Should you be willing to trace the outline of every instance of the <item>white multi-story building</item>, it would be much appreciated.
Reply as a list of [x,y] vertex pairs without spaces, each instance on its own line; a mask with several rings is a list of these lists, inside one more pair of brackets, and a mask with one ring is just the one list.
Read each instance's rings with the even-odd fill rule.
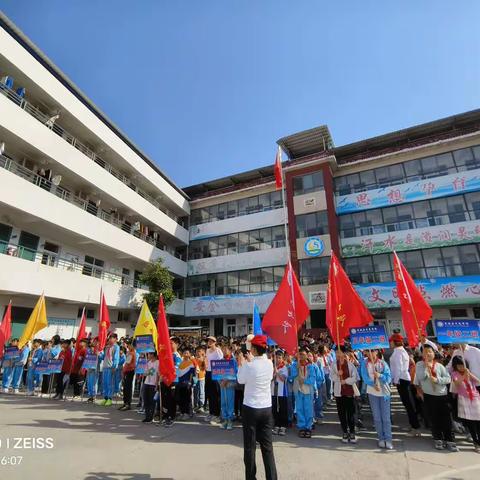
[[203,326],[216,335],[235,336],[248,334],[252,325],[252,311],[254,303],[258,305],[260,312],[264,313],[274,296],[283,275],[288,255],[285,236],[285,212],[283,205],[281,191],[275,189],[272,167],[267,167],[185,188],[191,198],[190,239],[188,261],[188,275],[186,286],[184,326]]
[[[175,277],[174,285],[183,299],[184,279],[187,273],[186,252],[189,236],[186,220],[189,214],[188,197],[136,146],[33,44],[5,16],[0,15],[0,186],[0,313],[11,299],[13,307],[14,335],[20,332],[38,296],[45,292],[50,327],[41,334],[47,336],[56,333],[66,336],[72,335],[82,309],[86,305],[90,329],[97,321],[100,288],[104,291],[114,327],[121,333],[136,322],[134,312],[143,291],[137,277],[148,262],[161,258]],[[184,313],[183,300],[179,298],[168,309],[172,315]]]

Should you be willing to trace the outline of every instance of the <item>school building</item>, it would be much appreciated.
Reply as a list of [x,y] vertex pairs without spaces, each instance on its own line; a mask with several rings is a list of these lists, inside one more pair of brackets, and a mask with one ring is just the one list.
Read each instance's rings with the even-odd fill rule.
[[90,328],[94,328],[98,319],[99,290],[104,289],[113,324],[120,334],[130,331],[137,318],[139,302],[145,290],[138,277],[147,263],[161,257],[174,277],[174,288],[178,297],[168,310],[170,324],[177,327],[204,326],[215,335],[244,335],[249,332],[254,301],[264,313],[278,288],[289,253],[311,310],[308,328],[325,327],[325,300],[330,251],[335,250],[365,303],[390,332],[402,325],[393,278],[392,253],[395,249],[431,304],[437,319],[480,318],[480,109],[337,147],[326,125],[278,139],[284,154],[285,208],[281,191],[275,189],[273,166],[275,147],[263,167],[181,189],[113,124],[21,31],[0,13],[0,290],[0,315],[11,299],[16,332],[21,330],[38,296],[45,291],[50,328],[43,335],[71,336],[86,304]]

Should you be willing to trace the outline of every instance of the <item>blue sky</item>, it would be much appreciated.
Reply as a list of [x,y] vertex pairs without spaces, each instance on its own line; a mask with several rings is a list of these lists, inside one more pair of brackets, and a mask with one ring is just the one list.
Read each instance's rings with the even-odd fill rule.
[[275,141],[282,136],[323,124],[328,124],[336,146],[480,107],[480,44],[478,32],[480,2],[473,0],[406,0],[401,2],[374,0],[136,0],[0,0],[1,9],[136,143],[181,187],[273,163],[275,154]]

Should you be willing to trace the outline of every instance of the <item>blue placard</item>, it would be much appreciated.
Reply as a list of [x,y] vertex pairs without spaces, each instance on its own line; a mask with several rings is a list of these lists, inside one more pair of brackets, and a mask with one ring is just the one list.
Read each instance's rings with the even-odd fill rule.
[[61,373],[64,360],[65,359],[53,359],[48,361],[48,373],[52,374],[57,373]]
[[480,344],[480,321],[476,320],[435,320],[436,333],[438,342],[442,344],[450,344],[461,343],[476,344]]
[[141,375],[145,375],[147,367],[147,359],[145,358],[139,358],[135,369],[135,373]]
[[235,366],[235,362],[232,358],[231,360],[211,360],[212,380],[236,380]]
[[153,337],[150,335],[142,335],[136,337],[136,350],[139,354],[143,353],[154,352],[156,351],[153,341]]
[[4,360],[18,360],[20,357],[20,351],[17,346],[13,346],[9,347],[5,347],[4,356]]
[[49,372],[49,362],[45,361],[41,361],[37,363],[34,370],[36,374],[48,374]]
[[90,353],[86,355],[82,364],[82,368],[88,370],[97,368],[98,358],[97,354]]
[[383,325],[376,325],[372,326],[350,328],[350,338],[352,349],[357,350],[382,349],[389,348],[389,343],[385,328]]

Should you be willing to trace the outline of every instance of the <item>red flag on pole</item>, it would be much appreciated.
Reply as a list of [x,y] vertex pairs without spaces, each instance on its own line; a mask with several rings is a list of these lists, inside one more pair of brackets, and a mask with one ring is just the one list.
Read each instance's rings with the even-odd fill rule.
[[414,347],[418,345],[420,333],[426,334],[425,328],[432,315],[432,309],[425,299],[408,272],[400,260],[396,252],[393,252],[394,258],[394,271],[398,296],[400,303],[403,324],[407,335],[409,346]]
[[84,306],[82,313],[81,321],[79,327],[79,328],[76,339],[75,347],[75,351],[72,363],[71,370],[71,372],[73,368],[76,363],[79,356],[81,352],[80,349],[80,341],[87,338],[86,329],[86,319],[85,308]]
[[310,313],[309,308],[290,262],[286,266],[283,279],[275,296],[265,314],[262,323],[262,328],[263,332],[288,353],[293,355],[297,352],[298,346],[298,331],[305,321]]
[[173,354],[171,346],[169,333],[162,295],[160,295],[158,309],[157,323],[158,341],[157,349],[159,362],[159,370],[162,377],[162,382],[169,387],[175,380],[176,374],[175,366],[173,360]]
[[282,189],[283,185],[282,164],[281,157],[282,159],[282,153],[281,148],[279,145],[278,148],[275,161],[274,170],[276,186],[276,189]]
[[110,325],[109,313],[105,298],[103,291],[101,291],[100,313],[99,318],[98,335],[98,339],[97,350],[101,351],[105,348],[107,337],[108,332]]
[[0,358],[2,358],[4,353],[4,347],[11,335],[11,301],[10,301],[5,312],[2,322],[0,326]]
[[372,315],[364,304],[354,288],[336,256],[332,251],[329,272],[329,278],[327,291],[326,312],[326,324],[336,345],[343,345],[345,337],[350,336],[350,328],[370,325],[373,320]]

